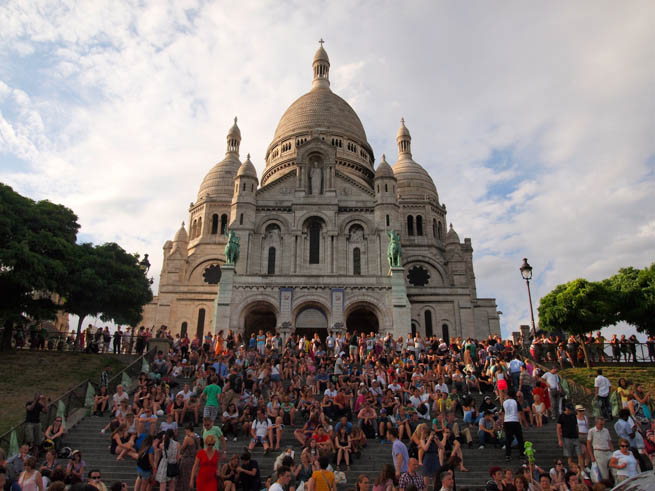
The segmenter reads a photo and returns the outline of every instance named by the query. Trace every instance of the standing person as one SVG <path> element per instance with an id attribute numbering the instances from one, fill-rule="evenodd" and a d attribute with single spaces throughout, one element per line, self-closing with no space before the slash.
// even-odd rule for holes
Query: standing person
<path id="1" fill-rule="evenodd" d="M 119 325 L 117 329 L 114 333 L 113 336 L 113 353 L 116 354 L 120 354 L 121 352 L 121 345 L 123 334 Z"/>
<path id="2" fill-rule="evenodd" d="M 638 474 L 639 470 L 638 462 L 630 450 L 630 443 L 625 438 L 619 438 L 619 450 L 616 450 L 612 455 L 609 462 L 609 467 L 616 469 L 616 481 L 619 483 Z"/>
<path id="3" fill-rule="evenodd" d="M 611 412 L 609 398 L 611 387 L 611 382 L 603 374 L 602 369 L 597 369 L 597 375 L 594 382 L 595 392 L 595 396 L 601 403 L 601 412 L 603 417 L 611 421 Z"/>
<path id="4" fill-rule="evenodd" d="M 200 398 L 205 401 L 205 404 L 203 412 L 203 418 L 207 418 L 211 419 L 212 423 L 216 420 L 219 410 L 219 406 L 218 399 L 221 393 L 221 388 L 218 384 L 218 376 L 213 374 L 210 378 L 210 384 L 205 387 Z"/>
<path id="5" fill-rule="evenodd" d="M 548 393 L 551 405 L 552 419 L 557 420 L 560 413 L 561 391 L 560 377 L 557 373 L 558 371 L 557 367 L 553 367 L 550 371 L 545 373 L 541 378 L 546 381 L 548 387 Z"/>
<path id="6" fill-rule="evenodd" d="M 160 491 L 166 491 L 167 487 L 171 491 L 175 491 L 177 475 L 172 475 L 169 471 L 169 466 L 177 465 L 180 457 L 179 445 L 175 438 L 175 434 L 172 429 L 168 429 L 160 446 L 161 452 L 161 459 L 157 467 L 156 480 L 160 485 Z"/>
<path id="7" fill-rule="evenodd" d="M 608 467 L 609 461 L 614 450 L 610 433 L 608 429 L 604 427 L 604 419 L 602 416 L 595 419 L 595 426 L 590 429 L 587 434 L 587 449 L 592 461 L 597 463 L 603 480 L 609 479 L 610 475 Z"/>
<path id="8" fill-rule="evenodd" d="M 216 439 L 213 435 L 209 435 L 205 441 L 205 448 L 198 451 L 193 466 L 189 483 L 190 488 L 194 488 L 194 478 L 196 481 L 196 487 L 197 491 L 216 491 L 218 488 L 218 479 L 217 474 L 219 470 L 219 465 L 220 459 L 219 452 L 214 448 L 216 444 Z"/>
<path id="9" fill-rule="evenodd" d="M 180 473 L 176 488 L 179 491 L 186 491 L 190 489 L 189 484 L 192 475 L 192 471 L 196 455 L 199 448 L 199 443 L 194 431 L 193 426 L 189 424 L 185 428 L 185 434 L 180 451 L 181 458 L 180 465 Z"/>
<path id="10" fill-rule="evenodd" d="M 524 444 L 522 430 L 519 420 L 519 411 L 516 399 L 516 393 L 514 389 L 511 389 L 508 393 L 508 397 L 503 403 L 504 420 L 503 427 L 506 439 L 505 450 L 507 461 L 511 460 L 511 449 L 513 440 L 516 435 L 518 442 L 518 449 L 521 456 L 523 453 Z"/>
<path id="11" fill-rule="evenodd" d="M 407 472 L 409 460 L 408 451 L 406 445 L 398 439 L 398 433 L 396 428 L 392 428 L 388 430 L 387 435 L 392 443 L 392 456 L 397 478 L 399 478 L 401 474 Z"/>
<path id="12" fill-rule="evenodd" d="M 564 411 L 560 416 L 557 422 L 557 427 L 558 445 L 563 448 L 563 455 L 568 458 L 568 463 L 569 467 L 576 457 L 580 468 L 584 467 L 584 461 L 582 455 L 579 437 L 578 424 L 576 416 L 571 405 L 567 404 Z"/>
<path id="13" fill-rule="evenodd" d="M 40 418 L 42 413 L 46 413 L 47 399 L 45 395 L 36 393 L 33 400 L 26 403 L 26 416 L 24 430 L 24 438 L 25 442 L 31 445 L 33 455 L 38 456 L 39 445 L 41 444 L 42 438 L 42 431 Z"/>

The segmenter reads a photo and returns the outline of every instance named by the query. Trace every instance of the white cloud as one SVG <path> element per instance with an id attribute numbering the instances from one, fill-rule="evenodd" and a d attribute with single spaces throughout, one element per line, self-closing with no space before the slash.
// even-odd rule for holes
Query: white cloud
<path id="1" fill-rule="evenodd" d="M 226 132 L 234 115 L 239 115 L 243 155 L 249 151 L 261 174 L 264 154 L 284 109 L 311 86 L 311 58 L 321 35 L 332 62 L 332 89 L 353 104 L 365 127 L 377 159 L 384 153 L 394 162 L 396 129 L 403 115 L 413 136 L 413 156 L 429 170 L 459 234 L 473 239 L 479 296 L 498 298 L 506 334 L 529 320 L 526 293 L 518 272 L 521 258 L 527 256 L 535 268 L 534 301 L 558 283 L 581 276 L 596 280 L 626 265 L 641 267 L 653 261 L 655 122 L 652 5 L 645 1 L 619 5 L 611 2 L 480 4 L 418 2 L 406 3 L 320 3 L 243 2 L 227 7 L 223 2 L 12 1 L 0 11 L 0 159 L 13 156 L 28 161 L 29 168 L 3 170 L 3 180 L 33 197 L 63 202 L 79 213 L 83 233 L 98 241 L 119 240 L 126 249 L 151 254 L 155 276 L 161 262 L 161 246 L 179 227 L 205 173 L 223 156 Z M 507 156 L 501 164 L 488 160 L 495 154 Z"/>

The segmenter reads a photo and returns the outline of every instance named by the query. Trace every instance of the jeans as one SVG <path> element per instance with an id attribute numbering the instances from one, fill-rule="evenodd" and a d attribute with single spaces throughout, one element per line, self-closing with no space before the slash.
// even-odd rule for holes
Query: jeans
<path id="1" fill-rule="evenodd" d="M 601 413 L 607 420 L 611 420 L 612 416 L 611 413 L 611 409 L 609 401 L 609 396 L 604 397 L 598 396 L 598 398 L 601 403 Z"/>

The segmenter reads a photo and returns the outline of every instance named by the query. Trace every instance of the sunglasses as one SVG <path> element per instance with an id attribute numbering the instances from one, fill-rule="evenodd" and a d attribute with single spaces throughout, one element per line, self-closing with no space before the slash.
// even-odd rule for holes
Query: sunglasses
<path id="1" fill-rule="evenodd" d="M 207 443 L 208 446 L 214 446 L 214 443 Z"/>
<path id="2" fill-rule="evenodd" d="M 91 478 L 89 479 L 94 480 L 101 480 L 101 476 L 91 476 Z"/>
<path id="3" fill-rule="evenodd" d="M 629 445 L 621 444 L 620 447 L 623 448 L 629 448 Z"/>

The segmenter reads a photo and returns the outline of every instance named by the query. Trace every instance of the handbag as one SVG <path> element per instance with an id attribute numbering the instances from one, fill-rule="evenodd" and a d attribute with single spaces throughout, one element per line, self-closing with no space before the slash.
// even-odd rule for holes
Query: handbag
<path id="1" fill-rule="evenodd" d="M 166 471 L 166 477 L 169 478 L 174 478 L 178 476 L 180 472 L 179 470 L 179 466 L 178 462 L 171 463 L 167 461 L 167 457 L 165 449 L 164 452 L 164 458 L 165 458 L 167 462 Z"/>

